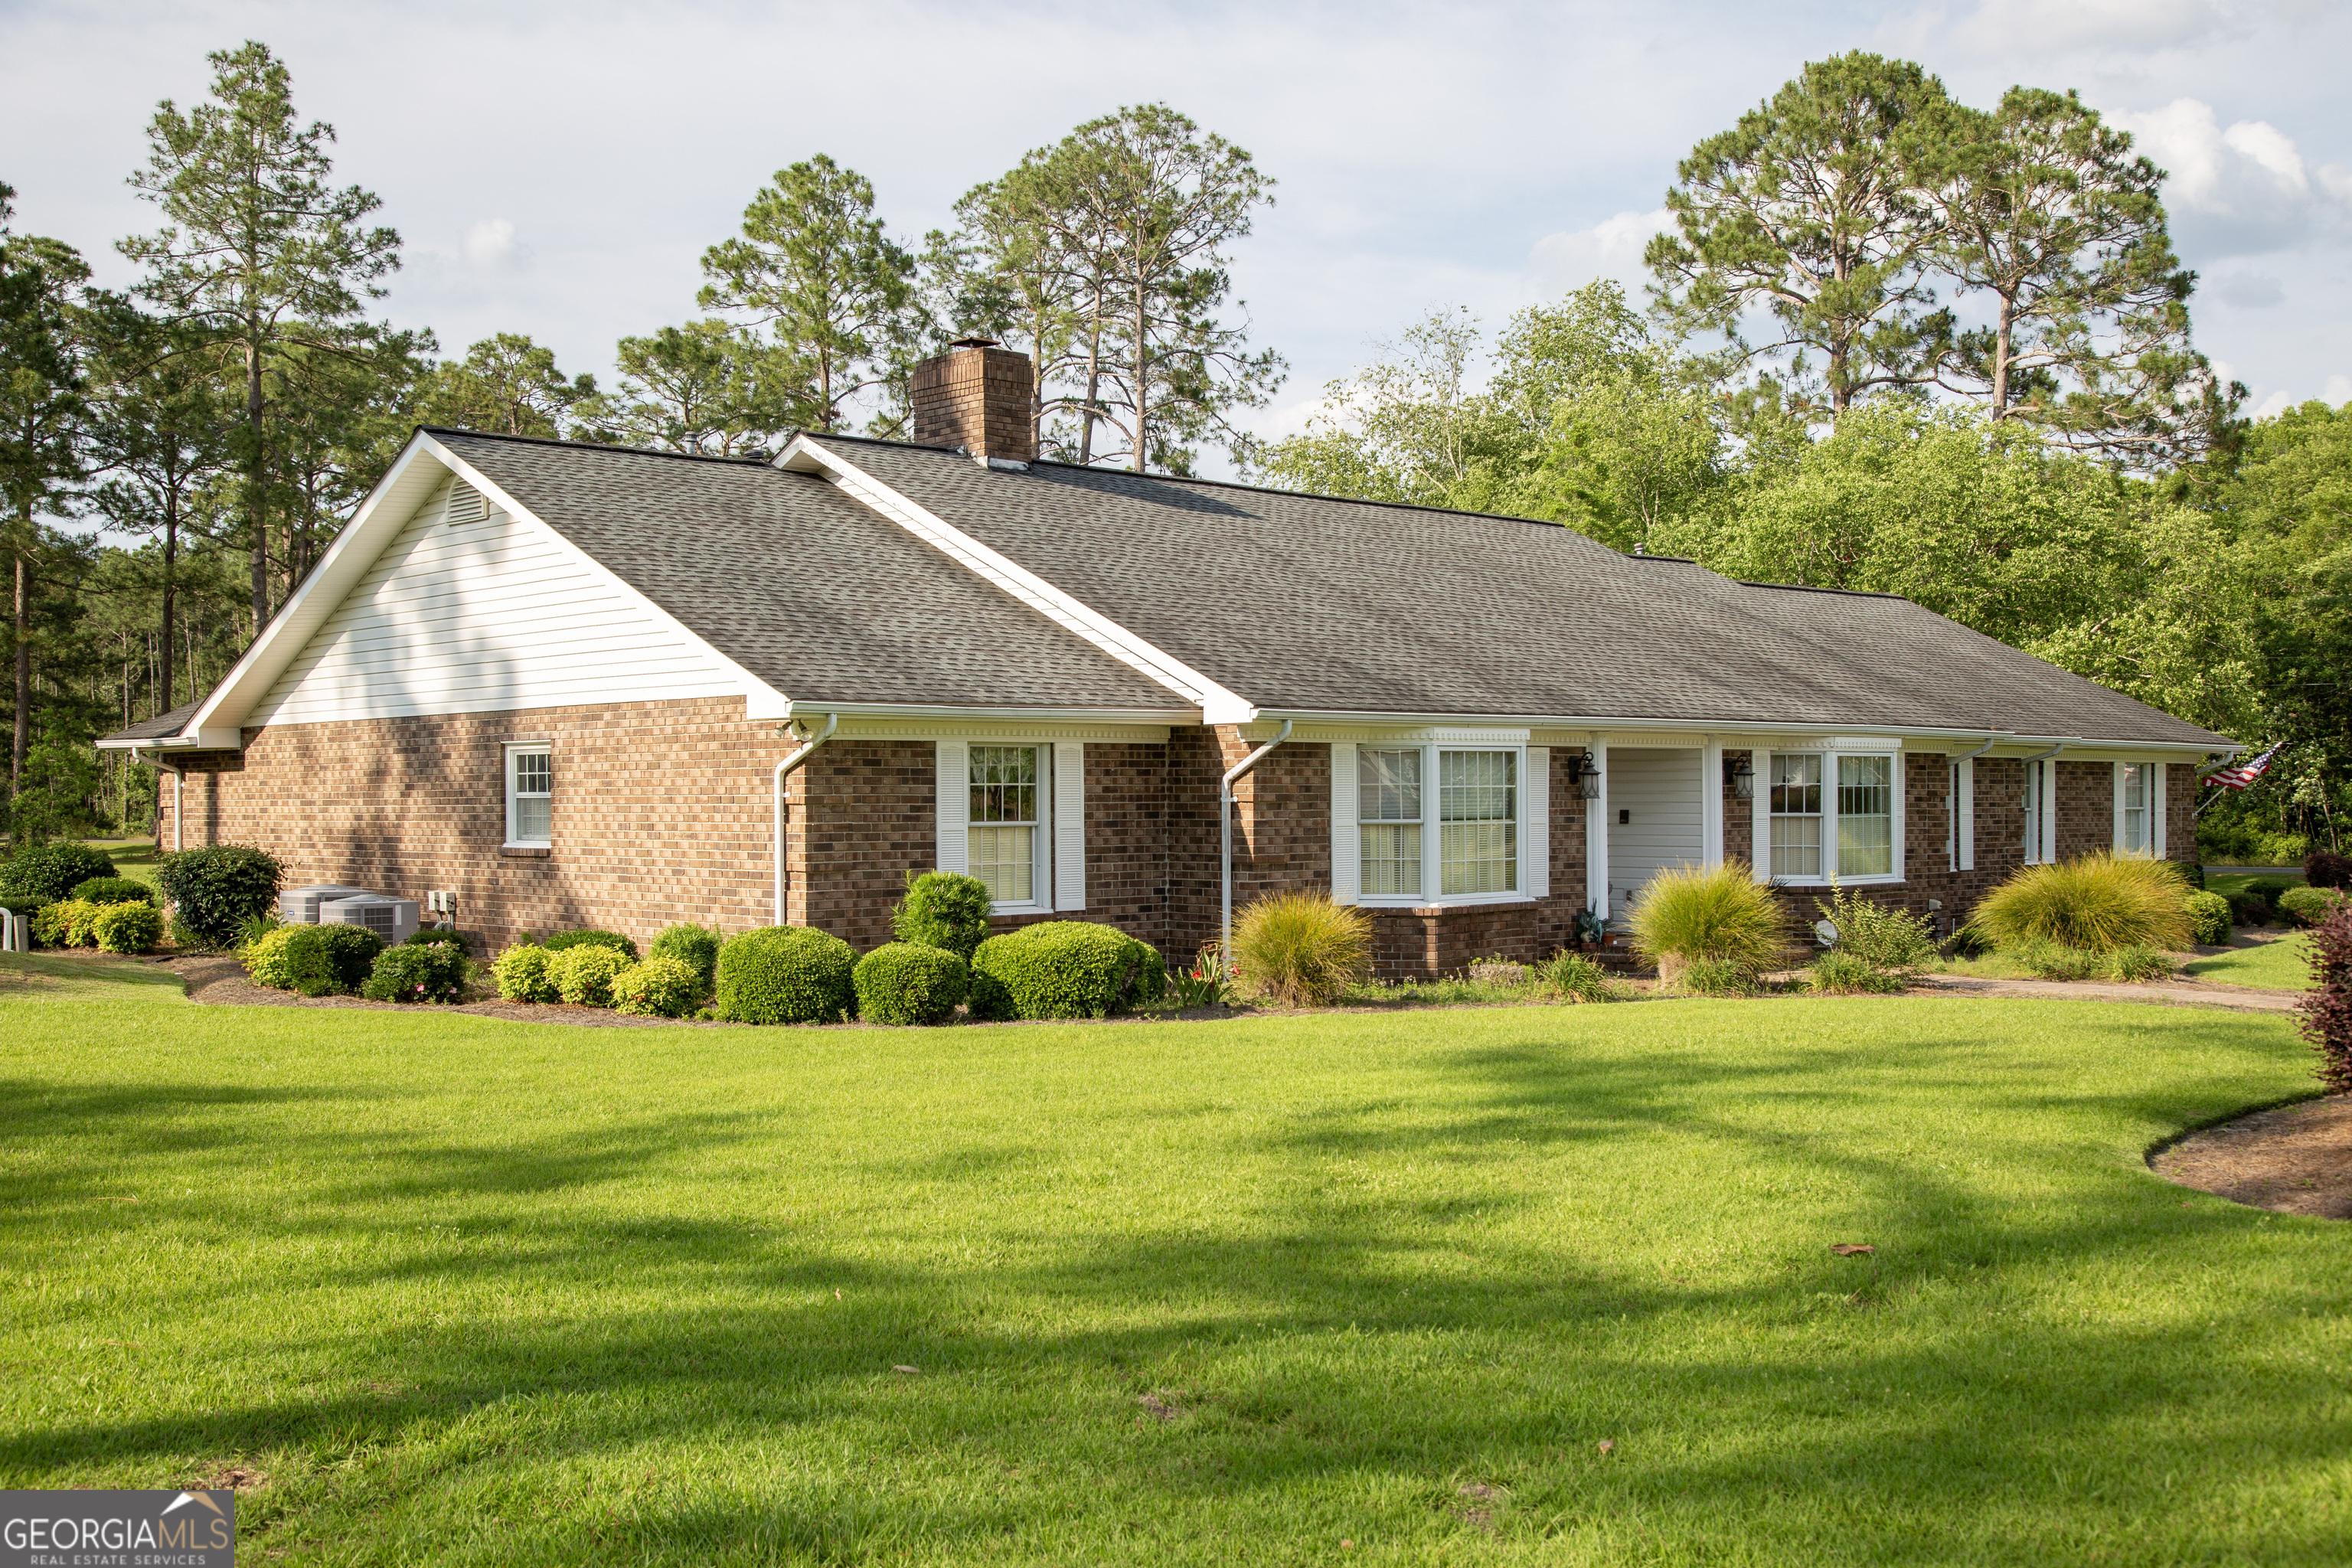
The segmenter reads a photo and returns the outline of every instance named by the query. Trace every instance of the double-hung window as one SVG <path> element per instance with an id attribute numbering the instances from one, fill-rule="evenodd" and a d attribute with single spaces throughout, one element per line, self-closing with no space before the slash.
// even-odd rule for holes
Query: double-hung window
<path id="1" fill-rule="evenodd" d="M 2051 763 L 2043 760 L 2029 760 L 2023 763 L 2023 860 L 2029 864 L 2043 862 L 2051 805 L 2050 795 Z"/>
<path id="2" fill-rule="evenodd" d="M 2116 853 L 2125 856 L 2144 857 L 2152 853 L 2149 805 L 2150 766 L 2143 763 L 2118 763 L 2116 767 Z"/>
<path id="3" fill-rule="evenodd" d="M 506 845 L 509 847 L 548 847 L 551 841 L 551 747 L 543 742 L 508 744 L 505 753 L 506 792 Z"/>
<path id="4" fill-rule="evenodd" d="M 999 905 L 1041 905 L 1045 880 L 1040 783 L 1040 747 L 1034 745 L 972 745 L 969 748 L 969 874 L 987 885 L 992 902 Z"/>
<path id="5" fill-rule="evenodd" d="M 1769 822 L 1769 874 L 1773 879 L 1798 882 L 1891 879 L 1898 874 L 1898 818 L 1895 785 L 1897 763 L 1895 754 L 1823 752 L 1771 752 L 1766 808 Z"/>
<path id="6" fill-rule="evenodd" d="M 1399 903 L 1498 901 L 1523 896 L 1525 843 L 1520 749 L 1367 745 L 1355 748 L 1355 825 L 1360 898 L 1368 901 Z M 1429 833 L 1433 805 L 1436 833 Z"/>

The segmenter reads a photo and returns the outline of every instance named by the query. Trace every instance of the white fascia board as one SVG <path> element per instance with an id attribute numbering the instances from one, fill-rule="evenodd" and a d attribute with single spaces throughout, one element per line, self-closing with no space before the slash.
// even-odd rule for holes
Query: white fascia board
<path id="1" fill-rule="evenodd" d="M 2026 745 L 2041 748 L 2060 744 L 2069 749 L 2204 756 L 2228 753 L 2211 743 L 2034 735 L 2011 731 L 1964 728 L 1780 722 L 1742 719 L 1737 725 L 1689 719 L 1357 710 L 1311 710 L 1269 707 L 1259 710 L 1254 721 L 1266 729 L 1286 719 L 1299 725 L 1347 727 L 1496 727 L 1588 731 L 1643 731 L 1686 735 L 1697 745 L 1704 734 L 1816 737 L 1846 731 L 1899 740 L 1965 742 L 1972 746 L 1992 738 L 2001 746 Z"/>
<path id="2" fill-rule="evenodd" d="M 788 471 L 822 474 L 845 492 L 1034 610 L 1177 694 L 1200 711 L 1200 721 L 1212 725 L 1246 723 L 1259 715 L 1255 705 L 929 511 L 832 451 L 801 435 L 776 458 L 776 466 Z"/>
<path id="3" fill-rule="evenodd" d="M 1040 722 L 1097 725 L 1198 726 L 1203 722 L 1200 710 L 1192 708 L 1157 710 L 1094 709 L 1058 707 L 989 707 L 826 701 L 811 698 L 788 706 L 783 718 L 811 719 L 837 714 L 843 718 L 1006 722 Z"/>
<path id="4" fill-rule="evenodd" d="M 420 433 L 417 439 L 454 472 L 503 510 L 534 524 L 576 563 L 643 607 L 660 623 L 725 669 L 740 684 L 747 704 L 746 720 L 785 719 L 791 715 L 791 699 L 723 653 L 622 578 L 429 435 Z"/>

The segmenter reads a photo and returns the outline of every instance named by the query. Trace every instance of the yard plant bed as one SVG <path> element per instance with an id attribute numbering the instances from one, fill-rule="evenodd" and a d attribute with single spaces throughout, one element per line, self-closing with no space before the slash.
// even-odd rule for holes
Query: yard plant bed
<path id="1" fill-rule="evenodd" d="M 1223 1027 L 612 1031 L 546 1028 L 447 1010 L 194 1006 L 166 969 L 9 957 L 0 1000 L 0 1163 L 11 1207 L 0 1237 L 0 1486 L 157 1486 L 240 1473 L 239 1543 L 257 1562 L 435 1563 L 2338 1563 L 2352 1525 L 2352 1228 L 2187 1194 L 2149 1172 L 2143 1152 L 2184 1129 L 2300 1092 L 2310 1058 L 2285 1019 L 2212 1011 L 1918 996 L 1243 1017 Z"/>
<path id="2" fill-rule="evenodd" d="M 2168 1180 L 2246 1205 L 2284 1213 L 2352 1219 L 2352 1097 L 2333 1095 L 2264 1110 L 2200 1130 L 2162 1148 L 2150 1160 L 2151 1166 Z"/>

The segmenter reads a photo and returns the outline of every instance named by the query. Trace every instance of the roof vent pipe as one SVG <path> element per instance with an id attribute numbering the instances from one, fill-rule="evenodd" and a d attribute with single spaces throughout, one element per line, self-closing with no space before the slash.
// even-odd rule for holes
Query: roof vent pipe
<path id="1" fill-rule="evenodd" d="M 840 718 L 837 712 L 829 715 L 823 729 L 813 738 L 777 763 L 773 774 L 772 829 L 774 925 L 786 925 L 785 892 L 786 889 L 785 826 L 785 779 L 789 773 L 800 768 L 835 731 Z"/>
<path id="2" fill-rule="evenodd" d="M 1220 964 L 1231 966 L 1234 879 L 1233 875 L 1232 808 L 1234 784 L 1291 735 L 1295 721 L 1286 718 L 1276 737 L 1255 749 L 1223 775 L 1220 794 L 1222 902 Z"/>

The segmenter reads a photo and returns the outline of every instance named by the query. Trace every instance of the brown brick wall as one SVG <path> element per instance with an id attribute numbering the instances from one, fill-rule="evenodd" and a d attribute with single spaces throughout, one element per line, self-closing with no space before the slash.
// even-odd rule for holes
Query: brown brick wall
<path id="1" fill-rule="evenodd" d="M 1753 800 L 1736 800 L 1727 789 L 1723 795 L 1724 850 L 1727 860 L 1737 860 L 1754 866 Z M 1727 763 L 1748 763 L 1753 770 L 1755 759 L 1751 752 L 1727 750 L 1723 754 Z M 1769 787 L 1761 776 L 1751 779 L 1751 788 L 1760 791 Z"/>

